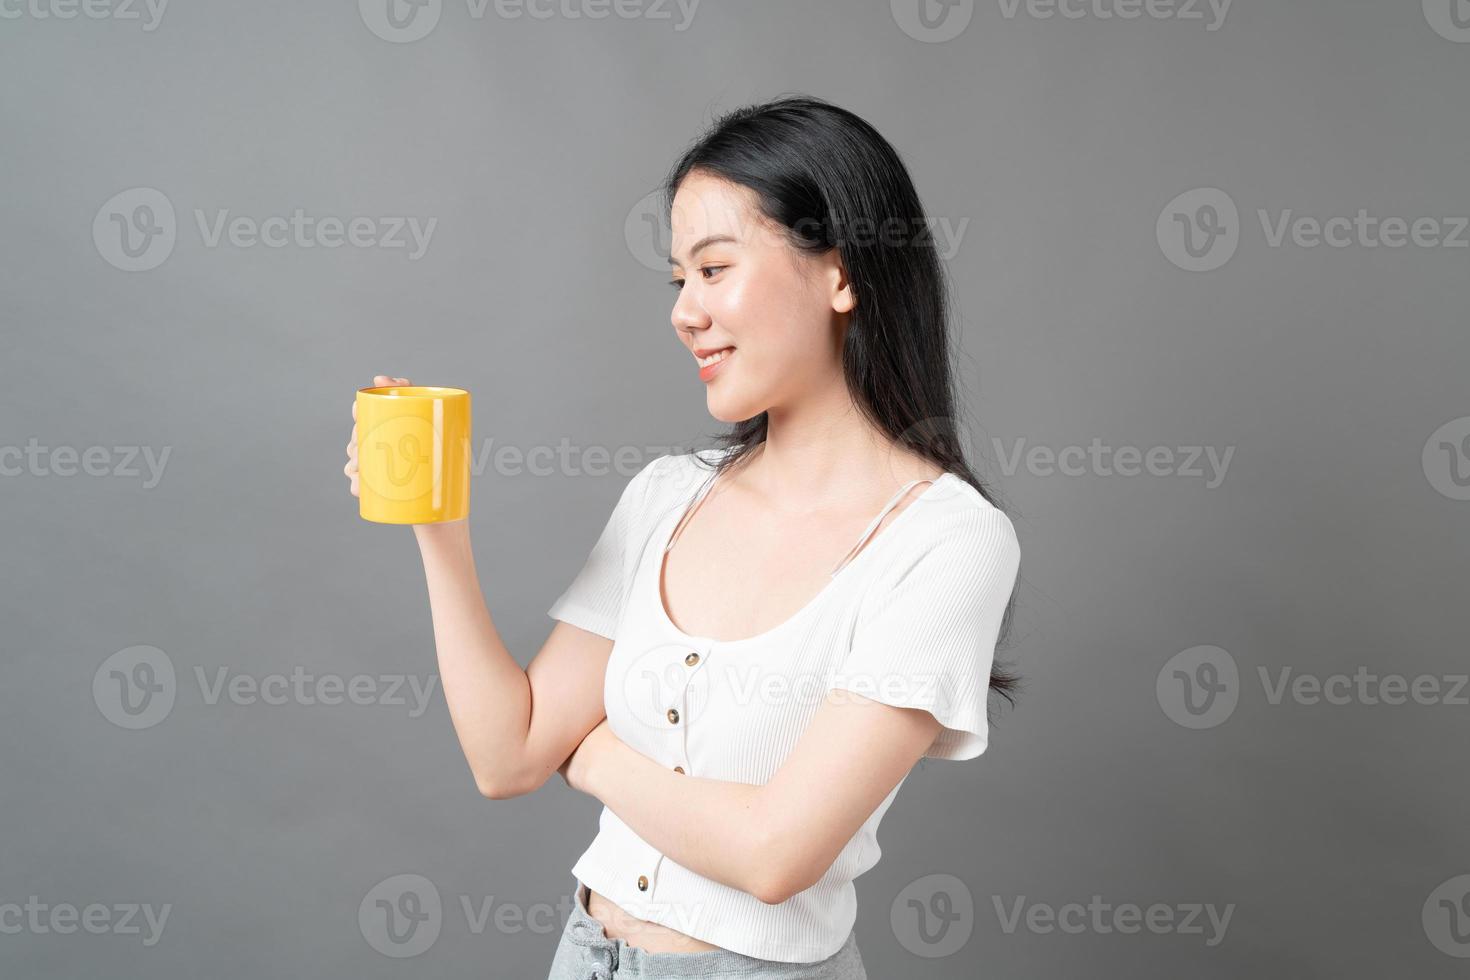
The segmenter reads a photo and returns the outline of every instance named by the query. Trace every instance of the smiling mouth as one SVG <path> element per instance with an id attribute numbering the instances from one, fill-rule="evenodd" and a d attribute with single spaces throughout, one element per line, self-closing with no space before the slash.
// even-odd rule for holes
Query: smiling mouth
<path id="1" fill-rule="evenodd" d="M 713 364 L 718 363 L 728 357 L 735 348 L 732 346 L 717 351 L 705 357 L 695 357 L 700 368 L 708 367 Z"/>

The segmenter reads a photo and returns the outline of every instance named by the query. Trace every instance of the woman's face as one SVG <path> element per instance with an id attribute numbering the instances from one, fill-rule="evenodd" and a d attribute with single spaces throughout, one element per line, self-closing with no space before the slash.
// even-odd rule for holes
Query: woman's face
<path id="1" fill-rule="evenodd" d="M 676 194 L 671 213 L 671 278 L 678 293 L 670 319 L 681 342 L 691 351 L 733 347 L 714 371 L 702 371 L 710 413 L 720 421 L 735 422 L 794 404 L 798 398 L 842 381 L 840 365 L 841 334 L 855 300 L 835 249 L 817 258 L 790 247 L 777 226 L 758 215 L 751 190 L 696 171 L 685 177 Z M 691 371 L 700 371 L 691 357 Z"/>

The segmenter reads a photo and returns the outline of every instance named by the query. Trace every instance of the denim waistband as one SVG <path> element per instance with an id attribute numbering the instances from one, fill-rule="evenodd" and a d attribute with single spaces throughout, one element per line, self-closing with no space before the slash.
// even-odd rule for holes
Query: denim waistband
<path id="1" fill-rule="evenodd" d="M 618 969 L 623 949 L 627 948 L 624 940 L 608 938 L 601 923 L 591 915 L 587 909 L 585 892 L 586 886 L 578 882 L 575 888 L 575 899 L 574 906 L 568 925 L 567 937 L 572 942 L 587 949 L 589 957 L 594 961 L 594 980 L 612 980 L 614 971 Z"/>
<path id="2" fill-rule="evenodd" d="M 650 953 L 621 939 L 608 938 L 601 922 L 591 915 L 587 907 L 587 886 L 576 881 L 573 907 L 566 932 L 567 941 L 585 950 L 591 972 L 588 980 L 612 980 L 627 977 L 642 980 L 790 980 L 864 980 L 866 975 L 852 934 L 840 951 L 828 960 L 817 963 L 783 963 L 758 959 L 727 949 L 682 952 Z"/>

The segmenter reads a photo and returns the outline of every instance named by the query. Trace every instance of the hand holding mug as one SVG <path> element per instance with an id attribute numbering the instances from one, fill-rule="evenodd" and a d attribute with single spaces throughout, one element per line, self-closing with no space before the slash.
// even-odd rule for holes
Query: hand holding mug
<path id="1" fill-rule="evenodd" d="M 378 375 L 371 386 L 359 390 L 353 405 L 354 426 L 346 450 L 348 461 L 344 468 L 353 494 L 359 497 L 360 516 L 372 522 L 399 524 L 427 524 L 459 521 L 468 516 L 470 473 L 471 404 L 469 391 L 459 388 L 410 385 L 407 379 Z"/>

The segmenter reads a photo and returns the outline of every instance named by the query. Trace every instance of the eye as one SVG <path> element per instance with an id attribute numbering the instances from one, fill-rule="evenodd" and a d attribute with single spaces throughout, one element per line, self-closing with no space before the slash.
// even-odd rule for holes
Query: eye
<path id="1" fill-rule="evenodd" d="M 669 285 L 676 290 L 681 290 L 684 284 L 684 280 L 676 278 L 670 281 Z M 713 271 L 723 270 L 726 266 L 705 266 L 698 270 L 702 273 Z M 704 281 L 709 281 L 707 276 Z"/>

